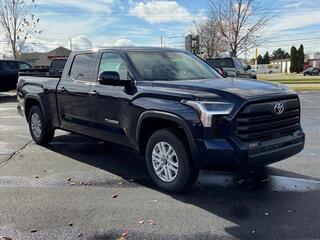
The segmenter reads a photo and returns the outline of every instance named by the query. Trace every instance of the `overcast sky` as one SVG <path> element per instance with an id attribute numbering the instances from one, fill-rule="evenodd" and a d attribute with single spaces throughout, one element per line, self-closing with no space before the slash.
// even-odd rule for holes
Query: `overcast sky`
<path id="1" fill-rule="evenodd" d="M 184 46 L 184 36 L 187 28 L 191 26 L 192 22 L 207 11 L 208 0 L 147 1 L 133 0 L 38 0 L 37 13 L 41 20 L 39 28 L 44 32 L 36 39 L 31 42 L 36 43 L 32 49 L 39 51 L 46 51 L 60 45 L 69 47 L 69 38 L 71 38 L 75 48 L 99 47 L 109 45 L 137 45 L 160 46 L 160 37 L 169 46 L 181 48 Z M 263 33 L 268 40 L 259 48 L 262 54 L 267 50 L 271 51 L 279 47 L 289 50 L 292 45 L 304 44 L 307 52 L 320 51 L 320 0 L 305 0 L 299 1 L 287 0 L 267 1 L 270 8 L 275 9 L 275 17 Z M 0 51 L 4 51 L 5 47 L 2 43 Z M 249 57 L 253 55 L 253 51 L 249 51 Z"/>

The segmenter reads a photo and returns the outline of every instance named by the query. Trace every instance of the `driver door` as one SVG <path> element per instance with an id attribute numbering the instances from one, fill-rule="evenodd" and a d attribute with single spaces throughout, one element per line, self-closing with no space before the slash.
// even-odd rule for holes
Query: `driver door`
<path id="1" fill-rule="evenodd" d="M 94 134 L 97 138 L 118 143 L 124 145 L 129 145 L 129 140 L 126 133 L 126 129 L 128 129 L 129 124 L 127 115 L 129 114 L 129 104 L 132 98 L 132 96 L 126 93 L 123 86 L 116 86 L 102 85 L 96 82 L 91 86 L 89 100 L 89 104 L 91 119 L 91 125 L 94 130 Z M 98 70 L 98 74 L 103 71 L 109 71 L 118 72 L 121 80 L 131 80 L 127 65 L 127 64 L 118 51 L 107 51 L 100 54 L 100 62 Z M 99 76 L 95 76 L 97 80 Z"/>

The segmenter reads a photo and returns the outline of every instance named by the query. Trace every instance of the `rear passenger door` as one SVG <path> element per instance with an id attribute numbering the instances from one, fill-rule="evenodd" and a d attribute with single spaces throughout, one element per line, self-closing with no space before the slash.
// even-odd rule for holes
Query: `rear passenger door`
<path id="1" fill-rule="evenodd" d="M 89 99 L 89 95 L 90 85 L 94 82 L 93 73 L 94 68 L 97 58 L 97 53 L 81 53 L 75 55 L 68 74 L 63 75 L 57 89 L 57 97 L 60 116 L 61 123 L 63 128 L 67 130 L 72 131 L 83 134 L 90 135 L 90 122 Z"/>

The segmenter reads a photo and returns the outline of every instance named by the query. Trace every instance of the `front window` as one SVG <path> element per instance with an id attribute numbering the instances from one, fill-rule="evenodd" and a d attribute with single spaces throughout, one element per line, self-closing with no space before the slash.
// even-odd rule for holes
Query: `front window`
<path id="1" fill-rule="evenodd" d="M 119 53 L 113 52 L 105 52 L 107 53 L 103 53 L 100 64 L 99 69 L 99 73 L 105 71 L 109 71 L 116 72 L 118 73 L 121 80 L 129 80 L 131 79 L 130 75 L 128 71 L 127 65 L 120 55 Z"/>
<path id="2" fill-rule="evenodd" d="M 141 77 L 146 81 L 158 81 L 156 80 L 165 81 L 194 80 L 208 79 L 213 78 L 219 78 L 220 76 L 216 71 L 207 64 L 193 55 L 182 52 L 174 51 L 129 51 L 128 54 Z"/>

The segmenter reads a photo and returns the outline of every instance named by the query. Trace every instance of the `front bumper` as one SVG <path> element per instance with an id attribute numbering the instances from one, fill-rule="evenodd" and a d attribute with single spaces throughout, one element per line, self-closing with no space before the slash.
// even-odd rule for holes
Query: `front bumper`
<path id="1" fill-rule="evenodd" d="M 277 162 L 290 157 L 302 151 L 305 143 L 305 134 L 301 131 L 294 133 L 294 134 L 279 138 L 257 143 L 243 143 L 236 137 L 228 139 L 220 139 L 198 140 L 196 141 L 198 152 L 197 157 L 197 161 L 200 166 L 212 165 L 230 168 L 244 168 L 249 169 L 261 167 Z"/>

